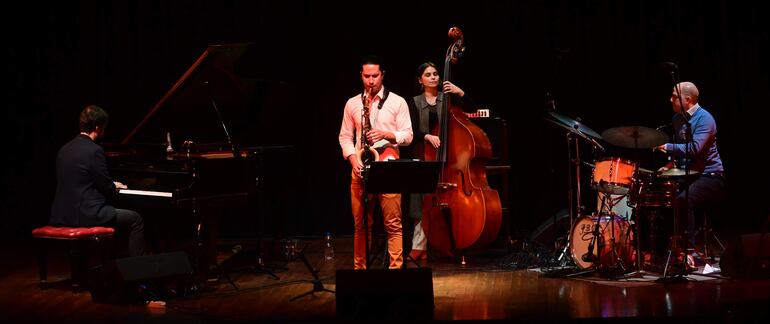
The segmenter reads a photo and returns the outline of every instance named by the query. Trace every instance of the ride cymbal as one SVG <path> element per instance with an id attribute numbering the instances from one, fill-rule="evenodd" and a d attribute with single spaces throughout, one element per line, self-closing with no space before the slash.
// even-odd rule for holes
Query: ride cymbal
<path id="1" fill-rule="evenodd" d="M 701 172 L 694 170 L 687 170 L 687 173 L 685 173 L 685 169 L 676 168 L 673 168 L 666 170 L 659 173 L 659 176 L 664 177 L 681 177 L 686 175 L 687 174 L 689 174 L 690 176 L 699 174 Z"/>
<path id="2" fill-rule="evenodd" d="M 648 127 L 640 126 L 624 126 L 607 129 L 602 134 L 604 140 L 614 145 L 629 148 L 652 148 L 668 142 L 669 136 L 662 132 Z"/>

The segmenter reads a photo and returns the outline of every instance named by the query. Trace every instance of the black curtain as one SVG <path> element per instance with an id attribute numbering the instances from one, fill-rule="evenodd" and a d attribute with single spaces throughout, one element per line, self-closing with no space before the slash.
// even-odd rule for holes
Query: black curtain
<path id="1" fill-rule="evenodd" d="M 623 125 L 656 126 L 670 121 L 672 113 L 668 100 L 672 83 L 661 62 L 676 62 L 682 79 L 694 81 L 701 90 L 701 103 L 716 117 L 719 127 L 719 146 L 727 171 L 732 200 L 730 212 L 747 229 L 762 223 L 768 212 L 766 174 L 758 156 L 766 148 L 764 95 L 768 88 L 768 24 L 759 5 L 729 1 L 494 1 L 402 2 L 349 6 L 313 1 L 202 1 L 55 2 L 32 1 L 10 4 L 3 20 L 4 122 L 7 142 L 3 171 L 2 229 L 12 237 L 24 237 L 32 227 L 45 223 L 55 187 L 54 160 L 58 147 L 77 133 L 76 115 L 86 104 L 102 105 L 112 116 L 105 141 L 118 141 L 142 118 L 210 43 L 255 42 L 260 49 L 256 78 L 283 85 L 252 113 L 261 135 L 252 145 L 295 145 L 296 153 L 280 204 L 292 210 L 280 213 L 289 235 L 317 235 L 327 230 L 345 235 L 353 232 L 348 198 L 349 166 L 342 158 L 337 140 L 344 102 L 360 90 L 358 59 L 371 52 L 386 58 L 386 86 L 407 99 L 416 94 L 415 70 L 422 61 L 443 62 L 449 26 L 458 26 L 464 29 L 467 49 L 455 71 L 454 81 L 494 114 L 508 120 L 512 170 L 509 200 L 512 230 L 525 232 L 567 206 L 566 147 L 563 130 L 543 122 L 547 92 L 556 100 L 557 112 L 577 118 L 596 131 Z M 585 199 L 595 199 L 595 193 L 584 186 Z M 595 156 L 584 146 L 585 160 Z M 584 180 L 590 177 L 590 169 L 583 171 Z"/>

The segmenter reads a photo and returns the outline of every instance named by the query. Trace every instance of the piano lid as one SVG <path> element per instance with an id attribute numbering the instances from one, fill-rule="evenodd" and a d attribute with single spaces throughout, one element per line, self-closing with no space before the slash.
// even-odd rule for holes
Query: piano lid
<path id="1" fill-rule="evenodd" d="M 191 141 L 195 143 L 227 143 L 227 134 L 223 126 L 223 122 L 234 143 L 239 144 L 248 143 L 256 136 L 252 133 L 258 120 L 264 97 L 269 95 L 270 82 L 255 78 L 255 55 L 248 52 L 256 52 L 255 46 L 251 43 L 209 45 L 205 50 L 120 143 L 124 145 L 130 143 L 166 143 L 166 132 L 170 133 L 171 143 L 174 149 L 179 149 L 184 141 Z"/>

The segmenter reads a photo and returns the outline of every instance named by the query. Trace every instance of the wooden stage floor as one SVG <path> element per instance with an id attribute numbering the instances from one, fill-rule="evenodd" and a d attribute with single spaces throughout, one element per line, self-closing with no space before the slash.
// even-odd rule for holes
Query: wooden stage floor
<path id="1" fill-rule="evenodd" d="M 432 320 L 495 320 L 536 322 L 637 320 L 643 322 L 654 321 L 729 322 L 762 321 L 770 312 L 770 280 L 745 280 L 717 279 L 689 276 L 687 281 L 667 284 L 604 279 L 599 277 L 552 278 L 531 269 L 512 269 L 505 265 L 506 253 L 498 251 L 468 258 L 466 266 L 451 262 L 421 261 L 421 265 L 431 269 L 435 307 L 432 312 Z M 190 296 L 165 298 L 165 307 L 149 307 L 144 304 L 109 304 L 93 302 L 90 292 L 73 293 L 65 280 L 46 290 L 40 290 L 32 242 L 7 242 L 1 250 L 5 265 L 0 272 L 0 318 L 8 320 L 33 321 L 166 322 L 289 321 L 310 322 L 339 320 L 335 309 L 336 297 L 334 293 L 322 292 L 291 301 L 293 297 L 313 289 L 312 275 L 300 260 L 286 261 L 268 260 L 279 280 L 246 267 L 252 258 L 245 252 L 239 265 L 228 272 L 238 289 L 223 278 Z M 311 265 L 316 268 L 325 288 L 336 290 L 335 270 L 352 268 L 352 249 L 349 237 L 335 240 L 336 255 L 333 261 L 324 261 L 320 242 L 316 239 L 300 239 L 300 245 L 308 244 L 306 255 Z M 60 256 L 51 258 L 49 277 L 51 281 L 64 280 L 68 277 L 68 266 L 62 250 Z"/>

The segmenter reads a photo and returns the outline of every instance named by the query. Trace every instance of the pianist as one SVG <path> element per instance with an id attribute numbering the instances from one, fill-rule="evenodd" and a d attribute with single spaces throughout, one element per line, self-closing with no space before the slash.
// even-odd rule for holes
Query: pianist
<path id="1" fill-rule="evenodd" d="M 128 251 L 130 256 L 144 255 L 145 247 L 143 229 L 144 225 L 142 217 L 135 211 L 115 208 L 106 202 L 107 198 L 115 193 L 117 189 L 126 188 L 122 183 L 113 181 L 108 173 L 103 148 L 95 142 L 103 136 L 108 120 L 108 114 L 98 106 L 87 106 L 80 114 L 79 125 L 80 134 L 60 148 L 56 162 L 57 185 L 49 223 L 52 225 L 77 227 L 104 226 L 115 228 L 119 243 L 128 239 Z"/>

